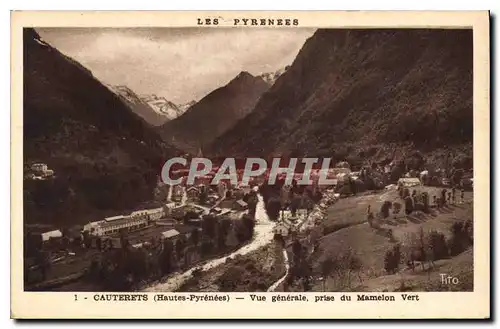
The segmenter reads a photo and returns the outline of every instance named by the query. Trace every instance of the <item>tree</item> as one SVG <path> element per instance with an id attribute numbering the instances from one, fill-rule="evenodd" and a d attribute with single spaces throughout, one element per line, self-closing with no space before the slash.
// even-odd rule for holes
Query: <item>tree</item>
<path id="1" fill-rule="evenodd" d="M 231 220 L 228 218 L 223 218 L 219 220 L 219 225 L 217 225 L 218 230 L 217 235 L 217 243 L 219 250 L 223 250 L 226 246 L 226 242 L 227 236 L 231 228 Z"/>
<path id="2" fill-rule="evenodd" d="M 291 199 L 290 209 L 291 211 L 292 216 L 296 216 L 296 212 L 298 209 L 301 203 L 301 198 L 297 197 L 298 196 L 293 196 Z"/>
<path id="3" fill-rule="evenodd" d="M 413 201 L 411 197 L 409 196 L 408 195 L 405 199 L 405 211 L 406 215 L 410 215 L 413 211 Z"/>
<path id="4" fill-rule="evenodd" d="M 448 248 L 444 234 L 438 232 L 434 230 L 429 233 L 429 246 L 433 253 L 433 256 L 434 260 L 437 260 L 445 258 L 448 256 Z"/>
<path id="5" fill-rule="evenodd" d="M 402 207 L 401 204 L 402 203 L 397 202 L 394 202 L 393 205 L 393 214 L 395 219 L 400 212 Z"/>
<path id="6" fill-rule="evenodd" d="M 401 257 L 400 245 L 396 243 L 391 249 L 386 252 L 384 259 L 384 267 L 387 273 L 392 274 L 396 272 L 398 270 Z"/>
<path id="7" fill-rule="evenodd" d="M 351 256 L 349 259 L 348 268 L 350 272 L 352 272 L 356 273 L 361 284 L 362 281 L 361 272 L 363 265 L 361 259 L 355 255 L 351 255 Z"/>
<path id="8" fill-rule="evenodd" d="M 187 242 L 184 236 L 182 234 L 177 240 L 175 244 L 175 249 L 177 257 L 178 261 L 179 260 L 184 257 L 184 252 L 187 246 Z"/>
<path id="9" fill-rule="evenodd" d="M 281 203 L 279 198 L 273 197 L 274 198 L 270 198 L 266 204 L 266 210 L 268 215 L 270 219 L 275 221 L 278 220 L 281 208 Z"/>
<path id="10" fill-rule="evenodd" d="M 120 244 L 122 249 L 124 250 L 128 250 L 129 246 L 129 242 L 124 233 L 122 232 L 120 232 Z"/>
<path id="11" fill-rule="evenodd" d="M 255 223 L 254 219 L 248 215 L 244 214 L 241 220 L 243 224 L 246 229 L 247 234 L 246 235 L 248 240 L 252 238 L 253 236 L 254 231 Z"/>
<path id="12" fill-rule="evenodd" d="M 45 281 L 47 278 L 47 274 L 51 267 L 50 255 L 49 251 L 39 250 L 35 258 L 35 264 L 39 269 L 41 273 L 42 277 L 42 281 Z"/>
<path id="13" fill-rule="evenodd" d="M 384 219 L 388 218 L 390 214 L 390 210 L 392 207 L 392 202 L 388 201 L 384 201 L 381 207 L 380 213 L 381 211 L 382 216 Z"/>
<path id="14" fill-rule="evenodd" d="M 201 254 L 205 256 L 210 255 L 213 251 L 213 243 L 209 240 L 205 240 L 201 243 L 200 250 Z"/>
<path id="15" fill-rule="evenodd" d="M 403 176 L 405 171 L 404 167 L 400 165 L 397 165 L 391 168 L 390 179 L 392 182 L 396 182 L 397 181 Z"/>
<path id="16" fill-rule="evenodd" d="M 211 215 L 205 215 L 204 217 L 203 215 L 202 225 L 202 229 L 203 235 L 207 237 L 212 240 L 216 239 L 217 227 L 217 219 L 215 216 Z"/>
<path id="17" fill-rule="evenodd" d="M 172 259 L 173 255 L 174 247 L 171 241 L 166 239 L 163 242 L 163 247 L 162 251 L 159 255 L 160 259 L 159 264 L 160 262 L 160 267 L 163 274 L 164 275 L 168 274 L 172 271 L 173 267 L 173 263 Z"/>
<path id="18" fill-rule="evenodd" d="M 190 239 L 191 243 L 196 247 L 198 244 L 200 240 L 200 233 L 198 229 L 199 228 L 194 228 L 191 232 Z"/>
<path id="19" fill-rule="evenodd" d="M 257 194 L 253 191 L 251 191 L 248 195 L 247 199 L 243 201 L 247 202 L 248 206 L 248 212 L 250 216 L 255 217 L 257 202 L 258 204 L 258 199 Z"/>
<path id="20" fill-rule="evenodd" d="M 330 258 L 325 258 L 321 264 L 321 272 L 323 280 L 323 291 L 326 291 L 326 281 L 327 279 L 331 274 L 334 269 L 334 263 L 332 259 Z"/>
<path id="21" fill-rule="evenodd" d="M 199 203 L 201 204 L 205 204 L 208 198 L 208 192 L 206 188 L 202 188 L 200 191 L 199 196 Z"/>
<path id="22" fill-rule="evenodd" d="M 96 245 L 98 250 L 101 251 L 102 251 L 103 247 L 102 246 L 102 240 L 99 236 L 96 240 Z"/>
<path id="23" fill-rule="evenodd" d="M 189 210 L 184 214 L 183 219 L 184 225 L 189 225 L 189 221 L 192 219 L 196 219 L 199 218 L 199 214 L 192 210 Z"/>
<path id="24" fill-rule="evenodd" d="M 351 191 L 355 196 L 357 192 L 357 188 L 355 180 L 350 177 L 348 179 L 348 183 Z"/>
<path id="25" fill-rule="evenodd" d="M 429 196 L 428 192 L 423 192 L 421 195 L 421 201 L 423 205 L 423 211 L 427 213 L 430 211 Z"/>
<path id="26" fill-rule="evenodd" d="M 91 246 L 91 240 L 90 235 L 88 231 L 84 231 L 82 235 L 83 237 L 83 243 L 86 248 L 90 248 Z"/>
<path id="27" fill-rule="evenodd" d="M 408 169 L 413 170 L 417 170 L 417 171 L 422 169 L 425 163 L 425 160 L 421 153 L 417 151 L 418 152 L 414 152 L 406 161 Z"/>

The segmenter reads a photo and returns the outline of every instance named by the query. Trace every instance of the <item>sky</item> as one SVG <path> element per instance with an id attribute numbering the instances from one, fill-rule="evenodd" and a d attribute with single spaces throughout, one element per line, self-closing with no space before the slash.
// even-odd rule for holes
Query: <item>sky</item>
<path id="1" fill-rule="evenodd" d="M 79 62 L 92 71 L 94 76 L 104 83 L 111 85 L 126 85 L 139 95 L 155 94 L 179 104 L 200 99 L 212 91 L 226 84 L 241 71 L 247 71 L 254 75 L 275 71 L 291 64 L 304 43 L 316 30 L 307 28 L 148 28 L 36 28 L 43 40 Z"/>

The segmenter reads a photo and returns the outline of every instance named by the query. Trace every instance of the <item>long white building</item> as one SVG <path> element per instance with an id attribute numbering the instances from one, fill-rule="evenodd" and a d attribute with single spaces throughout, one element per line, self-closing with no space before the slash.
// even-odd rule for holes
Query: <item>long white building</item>
<path id="1" fill-rule="evenodd" d="M 84 231 L 88 231 L 91 235 L 98 236 L 110 235 L 122 231 L 132 231 L 144 228 L 148 225 L 150 221 L 156 221 L 164 217 L 165 213 L 164 209 L 162 208 L 158 208 L 135 211 L 128 215 L 122 215 L 107 217 L 103 220 L 89 223 L 84 226 Z"/>

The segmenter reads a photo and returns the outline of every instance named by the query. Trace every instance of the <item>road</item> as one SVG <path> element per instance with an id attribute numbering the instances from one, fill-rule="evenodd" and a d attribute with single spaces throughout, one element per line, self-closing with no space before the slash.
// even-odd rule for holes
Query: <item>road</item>
<path id="1" fill-rule="evenodd" d="M 158 283 L 144 289 L 143 292 L 171 292 L 175 291 L 181 287 L 183 283 L 191 277 L 194 270 L 199 268 L 200 270 L 205 271 L 225 263 L 226 259 L 230 257 L 232 258 L 238 255 L 244 255 L 256 250 L 268 244 L 272 241 L 274 233 L 273 234 L 274 223 L 270 221 L 265 210 L 264 203 L 262 196 L 258 193 L 258 202 L 256 208 L 256 216 L 255 214 L 256 224 L 254 230 L 254 237 L 252 241 L 234 252 L 230 255 L 208 261 L 205 265 L 195 267 L 185 272 L 176 274 L 170 277 L 166 282 Z"/>

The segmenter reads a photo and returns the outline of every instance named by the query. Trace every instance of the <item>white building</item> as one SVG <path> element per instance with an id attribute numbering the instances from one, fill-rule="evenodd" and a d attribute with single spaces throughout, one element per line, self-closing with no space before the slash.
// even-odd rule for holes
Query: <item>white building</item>
<path id="1" fill-rule="evenodd" d="M 281 221 L 273 228 L 273 233 L 279 235 L 280 235 L 283 237 L 287 237 L 290 233 L 291 229 L 291 225 L 285 222 Z"/>
<path id="2" fill-rule="evenodd" d="M 162 233 L 162 238 L 165 239 L 172 239 L 178 237 L 180 233 L 175 229 L 171 229 L 171 230 L 166 231 Z"/>
<path id="3" fill-rule="evenodd" d="M 45 232 L 41 234 L 42 238 L 42 242 L 43 240 L 44 242 L 49 240 L 52 238 L 61 238 L 62 236 L 62 232 L 59 230 L 52 230 L 54 231 Z"/>
<path id="4" fill-rule="evenodd" d="M 164 217 L 165 216 L 165 212 L 163 207 L 161 207 L 159 208 L 149 209 L 145 211 L 147 211 L 147 215 L 151 221 L 156 221 Z"/>
<path id="5" fill-rule="evenodd" d="M 147 216 L 137 216 L 133 217 L 120 215 L 120 216 L 107 217 L 104 221 L 99 223 L 95 230 L 94 235 L 100 236 L 112 234 L 117 233 L 123 230 L 130 231 L 144 228 L 148 225 L 148 220 Z"/>
<path id="6" fill-rule="evenodd" d="M 48 170 L 48 168 L 47 164 L 41 163 L 35 163 L 31 165 L 31 170 L 35 171 L 36 172 L 44 172 Z"/>

